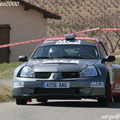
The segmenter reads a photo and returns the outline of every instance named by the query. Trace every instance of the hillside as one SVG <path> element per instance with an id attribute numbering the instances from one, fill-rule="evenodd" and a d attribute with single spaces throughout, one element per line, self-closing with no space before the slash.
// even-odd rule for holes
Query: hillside
<path id="1" fill-rule="evenodd" d="M 115 19 L 119 17 L 120 17 L 120 0 L 25 0 L 30 2 L 32 2 L 31 3 L 41 7 L 57 14 L 61 15 L 62 19 L 63 20 L 58 20 L 48 19 L 48 36 L 52 36 L 57 35 L 63 33 L 68 33 L 76 31 L 80 29 L 83 29 L 87 27 L 87 25 L 89 25 L 89 27 L 91 22 L 93 24 L 95 20 L 98 21 L 96 20 L 100 21 L 98 24 L 97 22 L 95 26 L 102 27 L 100 26 L 104 27 L 104 22 L 104 17 L 115 18 Z M 100 20 L 100 19 L 103 19 L 102 23 Z M 93 26 L 92 24 L 91 28 Z M 90 22 L 87 24 L 86 23 Z M 105 27 L 107 27 L 106 25 Z"/>

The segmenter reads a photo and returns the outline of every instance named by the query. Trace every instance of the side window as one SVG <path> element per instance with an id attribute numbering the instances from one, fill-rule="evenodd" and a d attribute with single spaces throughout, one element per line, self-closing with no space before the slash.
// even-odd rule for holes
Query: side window
<path id="1" fill-rule="evenodd" d="M 107 57 L 108 55 L 108 54 L 103 44 L 101 42 L 99 43 L 100 45 L 101 52 L 103 57 Z"/>

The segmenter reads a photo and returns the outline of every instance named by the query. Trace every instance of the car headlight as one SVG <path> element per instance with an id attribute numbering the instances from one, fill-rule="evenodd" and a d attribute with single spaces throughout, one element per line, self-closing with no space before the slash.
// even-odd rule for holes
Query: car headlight
<path id="1" fill-rule="evenodd" d="M 80 73 L 80 77 L 91 77 L 98 76 L 98 73 L 95 67 L 93 66 L 88 66 L 84 68 Z"/>
<path id="2" fill-rule="evenodd" d="M 31 67 L 27 66 L 26 66 L 21 70 L 20 77 L 30 77 L 28 78 L 32 77 L 31 78 L 35 77 L 35 74 Z"/>

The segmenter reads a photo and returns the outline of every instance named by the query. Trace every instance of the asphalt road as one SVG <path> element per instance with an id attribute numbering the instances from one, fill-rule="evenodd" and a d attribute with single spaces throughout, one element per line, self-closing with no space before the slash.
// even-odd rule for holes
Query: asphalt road
<path id="1" fill-rule="evenodd" d="M 58 101 L 48 101 L 48 103 L 38 103 L 35 101 L 32 102 L 27 105 L 20 106 L 15 104 L 16 103 L 1 103 L 0 106 L 0 120 L 120 120 L 120 103 L 110 103 L 108 107 L 98 107 L 96 101 L 60 101 L 56 100 Z"/>

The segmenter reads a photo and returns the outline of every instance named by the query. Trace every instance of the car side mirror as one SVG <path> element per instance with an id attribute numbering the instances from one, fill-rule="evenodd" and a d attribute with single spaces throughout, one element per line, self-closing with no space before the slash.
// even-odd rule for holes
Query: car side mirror
<path id="1" fill-rule="evenodd" d="M 116 60 L 115 56 L 109 56 L 105 58 L 103 58 L 102 63 L 107 62 L 112 62 Z"/>
<path id="2" fill-rule="evenodd" d="M 27 56 L 19 56 L 18 59 L 20 62 L 24 62 L 28 61 L 28 60 Z"/>

